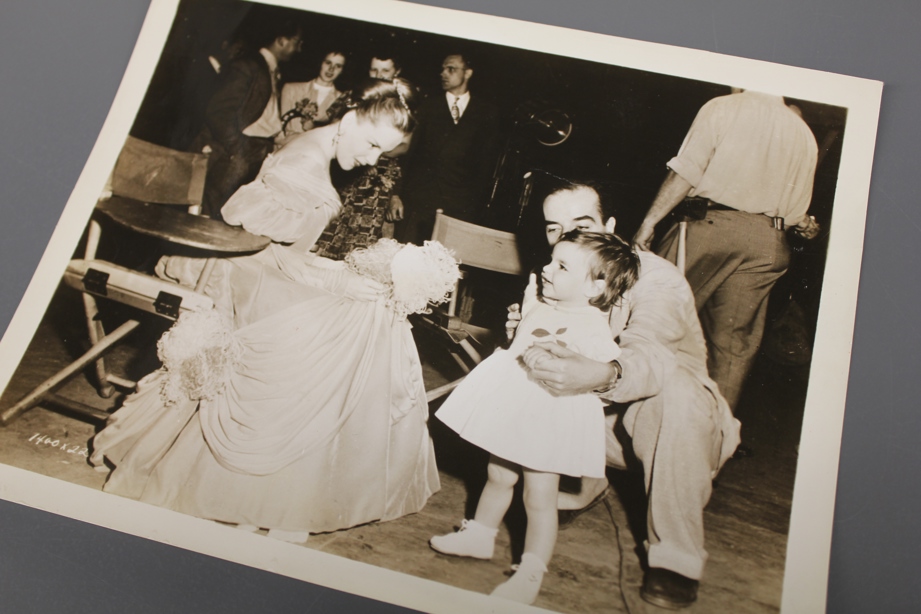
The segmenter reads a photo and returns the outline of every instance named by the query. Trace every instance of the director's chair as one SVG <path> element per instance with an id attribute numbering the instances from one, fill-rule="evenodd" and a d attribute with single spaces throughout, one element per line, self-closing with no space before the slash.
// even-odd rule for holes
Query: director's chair
<path id="1" fill-rule="evenodd" d="M 135 382 L 107 372 L 103 356 L 141 324 L 139 320 L 131 318 L 109 333 L 104 330 L 96 298 L 104 298 L 170 320 L 176 320 L 182 312 L 210 310 L 214 303 L 203 291 L 215 261 L 215 253 L 226 255 L 260 251 L 270 243 L 269 239 L 200 215 L 208 158 L 207 154 L 180 152 L 129 136 L 119 156 L 103 195 L 98 202 L 88 226 L 84 257 L 71 260 L 61 281 L 81 292 L 91 348 L 0 414 L 0 424 L 5 426 L 24 412 L 43 402 L 62 407 L 80 416 L 94 420 L 107 420 L 109 413 L 59 395 L 54 391 L 90 364 L 94 362 L 99 394 L 106 399 L 114 393 L 114 385 L 130 390 L 135 388 Z M 97 257 L 103 227 L 100 218 L 106 218 L 123 228 L 167 243 L 197 250 L 207 260 L 195 288 L 190 288 Z"/>
<path id="2" fill-rule="evenodd" d="M 439 209 L 436 214 L 432 240 L 439 242 L 452 251 L 462 266 L 462 273 L 446 307 L 438 306 L 432 307 L 431 313 L 417 316 L 414 323 L 425 329 L 432 331 L 446 346 L 452 357 L 464 373 L 469 373 L 472 367 L 482 361 L 484 353 L 492 350 L 489 340 L 493 335 L 492 331 L 466 322 L 457 314 L 459 290 L 467 269 L 480 269 L 518 277 L 523 274 L 516 237 L 513 233 L 488 228 L 447 216 Z M 454 381 L 426 392 L 429 403 L 447 394 L 457 386 L 463 378 Z"/>

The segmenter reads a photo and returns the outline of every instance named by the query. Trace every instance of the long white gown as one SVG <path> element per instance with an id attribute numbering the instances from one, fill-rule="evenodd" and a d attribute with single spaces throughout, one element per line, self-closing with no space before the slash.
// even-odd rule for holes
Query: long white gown
<path id="1" fill-rule="evenodd" d="M 327 532 L 376 520 L 388 520 L 419 511 L 440 485 L 427 423 L 428 412 L 419 359 L 409 325 L 382 302 L 354 301 L 342 295 L 344 271 L 306 251 L 338 209 L 338 199 L 307 132 L 268 159 L 255 182 L 241 189 L 222 210 L 226 220 L 290 245 L 275 243 L 259 254 L 219 261 L 206 289 L 220 310 L 234 320 L 234 337 L 243 349 L 225 389 L 210 399 L 166 404 L 161 394 L 165 370 L 147 376 L 93 441 L 92 464 L 114 466 L 104 490 L 199 517 L 289 531 Z M 189 283 L 203 264 L 193 259 L 174 258 L 160 264 L 160 274 Z"/>

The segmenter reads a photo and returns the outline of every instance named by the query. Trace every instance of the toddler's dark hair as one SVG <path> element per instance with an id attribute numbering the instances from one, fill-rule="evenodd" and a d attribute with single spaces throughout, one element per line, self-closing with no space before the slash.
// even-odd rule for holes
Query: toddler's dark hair
<path id="1" fill-rule="evenodd" d="M 591 278 L 605 281 L 605 290 L 599 295 L 588 302 L 602 311 L 607 311 L 618 304 L 623 294 L 635 285 L 639 272 L 639 257 L 628 243 L 613 234 L 573 230 L 563 235 L 558 242 L 570 242 L 590 250 L 593 256 L 589 265 L 589 273 Z"/>

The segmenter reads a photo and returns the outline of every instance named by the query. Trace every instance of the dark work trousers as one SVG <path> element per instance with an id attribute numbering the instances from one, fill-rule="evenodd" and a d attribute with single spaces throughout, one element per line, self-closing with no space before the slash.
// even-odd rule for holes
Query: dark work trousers
<path id="1" fill-rule="evenodd" d="M 704 220 L 693 220 L 688 223 L 686 277 L 693 291 L 700 320 L 708 345 L 708 370 L 734 413 L 743 387 L 762 341 L 769 295 L 775 283 L 787 270 L 790 259 L 790 251 L 785 232 L 775 229 L 771 217 L 731 210 L 709 210 Z M 675 225 L 664 237 L 658 253 L 672 262 L 676 262 L 678 229 Z"/>

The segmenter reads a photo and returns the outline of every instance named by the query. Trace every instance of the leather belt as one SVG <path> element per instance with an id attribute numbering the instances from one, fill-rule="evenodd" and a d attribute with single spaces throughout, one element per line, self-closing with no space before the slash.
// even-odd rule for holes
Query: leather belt
<path id="1" fill-rule="evenodd" d="M 781 231 L 785 230 L 784 217 L 779 217 L 769 216 L 765 214 L 754 214 L 746 212 L 718 203 L 706 198 L 698 197 L 688 197 L 681 202 L 675 210 L 676 215 L 687 220 L 701 220 L 705 219 L 708 211 L 730 211 L 740 213 L 747 213 L 751 215 L 765 215 L 771 222 L 775 229 Z"/>

